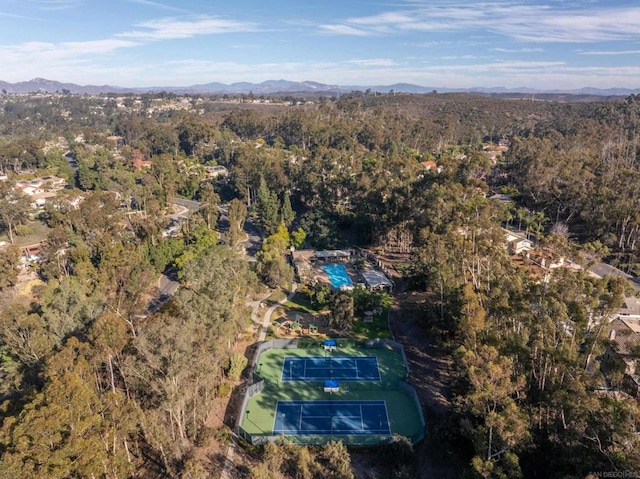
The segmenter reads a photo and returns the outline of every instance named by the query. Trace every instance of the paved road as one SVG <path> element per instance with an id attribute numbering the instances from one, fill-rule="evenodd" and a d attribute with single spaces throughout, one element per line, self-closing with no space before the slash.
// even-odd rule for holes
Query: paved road
<path id="1" fill-rule="evenodd" d="M 247 235 L 247 239 L 243 243 L 244 249 L 246 253 L 248 261 L 255 261 L 255 254 L 261 249 L 263 240 L 262 231 L 253 221 L 251 218 L 247 218 L 244 225 L 244 230 Z M 221 234 L 221 238 L 224 239 L 225 234 L 229 229 L 229 221 L 228 216 L 229 204 L 224 204 L 219 206 L 219 211 L 220 215 L 218 221 L 218 230 Z"/>
<path id="2" fill-rule="evenodd" d="M 146 309 L 148 313 L 153 313 L 158 311 L 163 304 L 174 296 L 180 285 L 181 284 L 163 273 L 157 281 L 157 287 L 160 293 L 159 297 L 149 302 Z"/>
<path id="3" fill-rule="evenodd" d="M 186 219 L 189 217 L 191 210 L 184 206 L 178 205 L 174 203 L 174 205 L 173 203 L 175 213 L 168 215 L 171 219 L 178 221 L 181 219 Z"/>
<path id="4" fill-rule="evenodd" d="M 250 259 L 254 257 L 257 252 L 261 249 L 263 240 L 263 234 L 261 229 L 255 224 L 251 218 L 247 218 L 244 225 L 244 230 L 247 234 L 247 239 L 244 243 L 245 250 Z"/>
<path id="5" fill-rule="evenodd" d="M 172 202 L 174 204 L 188 208 L 191 211 L 196 211 L 200 208 L 201 204 L 201 203 L 196 201 L 179 198 L 174 198 Z"/>
<path id="6" fill-rule="evenodd" d="M 78 162 L 73 156 L 71 152 L 72 151 L 67 151 L 64 155 L 65 160 L 66 160 L 71 168 L 75 170 L 78 170 Z"/>
<path id="7" fill-rule="evenodd" d="M 180 284 L 179 282 L 175 280 L 164 274 L 162 274 L 158 280 L 158 288 L 161 294 L 165 294 L 173 296 L 177 290 Z"/>

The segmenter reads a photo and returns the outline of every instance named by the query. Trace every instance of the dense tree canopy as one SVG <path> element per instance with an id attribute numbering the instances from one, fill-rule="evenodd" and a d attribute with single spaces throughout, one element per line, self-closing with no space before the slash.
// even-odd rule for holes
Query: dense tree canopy
<path id="1" fill-rule="evenodd" d="M 0 230 L 11 244 L 25 225 L 46 228 L 39 262 L 31 266 L 29 295 L 19 295 L 18 248 L 0 249 L 0 377 L 0 477 L 132 477 L 144 469 L 166 477 L 187 477 L 203 467 L 195 450 L 215 401 L 226 395 L 247 360 L 233 348 L 250 317 L 246 305 L 258 283 L 288 289 L 294 276 L 287 255 L 291 246 L 325 249 L 357 246 L 400 257 L 401 285 L 427 298 L 419 307 L 420 327 L 429 332 L 455 366 L 448 414 L 442 447 L 455 452 L 469 477 L 584 478 L 590 471 L 639 470 L 638 402 L 627 396 L 599 392 L 605 378 L 598 367 L 607 341 L 607 327 L 627 290 L 624 279 L 595 278 L 583 270 L 561 268 L 538 276 L 516 265 L 505 248 L 503 226 L 520 227 L 557 257 L 570 257 L 584 267 L 600 257 L 637 276 L 640 271 L 639 98 L 580 102 L 522 101 L 463 94 L 375 95 L 355 93 L 309 105 L 255 107 L 167 94 L 117 97 L 33 96 L 0 98 L 0 169 L 11 181 L 0 182 Z M 260 450 L 246 474 L 251 477 L 354 477 L 346 447 L 333 441 L 320 449 L 272 443 Z M 334 292 L 319 283 L 310 289 L 311 304 L 331 309 L 330 325 L 348 335 L 355 317 L 379 303 L 391 308 L 403 295 Z M 70 186 L 38 211 L 12 186 L 16 179 L 47 175 L 66 177 Z M 416 477 L 411 460 L 422 452 L 399 440 L 390 459 L 397 477 Z M 253 268 L 242 254 L 246 223 L 257 224 L 265 235 Z M 152 300 L 162 271 L 181 283 L 172 299 L 159 306 Z M 499 139 L 510 146 L 493 162 L 483 148 L 496 149 Z M 207 179 L 207 166 L 223 165 L 229 174 Z M 505 206 L 489 197 L 498 191 L 510 195 Z"/>

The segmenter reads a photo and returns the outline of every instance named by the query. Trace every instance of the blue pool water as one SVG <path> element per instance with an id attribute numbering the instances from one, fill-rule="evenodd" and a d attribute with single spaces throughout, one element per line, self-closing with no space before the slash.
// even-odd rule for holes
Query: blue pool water
<path id="1" fill-rule="evenodd" d="M 334 288 L 339 289 L 343 286 L 352 286 L 353 284 L 350 278 L 347 273 L 345 266 L 341 264 L 337 264 L 333 265 L 329 265 L 321 266 L 328 276 L 330 281 Z"/>

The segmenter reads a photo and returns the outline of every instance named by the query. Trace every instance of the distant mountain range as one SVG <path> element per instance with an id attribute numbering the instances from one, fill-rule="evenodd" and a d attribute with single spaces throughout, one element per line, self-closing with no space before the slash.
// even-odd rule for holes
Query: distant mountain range
<path id="1" fill-rule="evenodd" d="M 459 92 L 481 93 L 491 95 L 526 94 L 559 94 L 605 96 L 627 96 L 631 94 L 640 94 L 640 89 L 612 88 L 608 89 L 586 88 L 575 90 L 537 90 L 525 87 L 508 89 L 503 87 L 487 88 L 462 88 L 428 87 L 405 83 L 399 83 L 390 85 L 352 86 L 331 85 L 310 81 L 297 82 L 284 80 L 270 80 L 259 83 L 242 82 L 229 84 L 215 82 L 184 87 L 160 86 L 141 88 L 134 88 L 106 85 L 79 85 L 71 83 L 65 83 L 39 78 L 28 81 L 13 83 L 0 81 L 0 91 L 4 94 L 20 94 L 44 92 L 52 93 L 89 94 L 114 93 L 155 93 L 164 91 L 168 92 L 186 94 L 247 94 L 252 93 L 256 95 L 316 93 L 314 94 L 336 94 L 354 91 L 388 92 L 422 94 L 436 91 L 440 93 Z"/>

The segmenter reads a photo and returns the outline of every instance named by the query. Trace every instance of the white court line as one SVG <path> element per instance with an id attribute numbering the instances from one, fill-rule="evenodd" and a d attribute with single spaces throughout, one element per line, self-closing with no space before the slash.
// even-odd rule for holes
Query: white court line
<path id="1" fill-rule="evenodd" d="M 301 426 L 302 424 L 302 418 L 303 414 L 302 413 L 302 409 L 303 405 L 300 405 L 299 416 L 299 421 L 298 432 L 301 432 L 302 430 Z"/>
<path id="2" fill-rule="evenodd" d="M 274 431 L 276 430 L 277 415 L 280 401 L 278 400 L 277 400 L 275 413 L 274 414 L 274 422 L 273 426 L 271 430 Z"/>
<path id="3" fill-rule="evenodd" d="M 386 419 L 387 419 L 387 430 L 390 435 L 391 433 L 391 425 L 388 414 L 388 410 L 386 405 L 386 401 L 385 399 L 384 403 Z"/>

